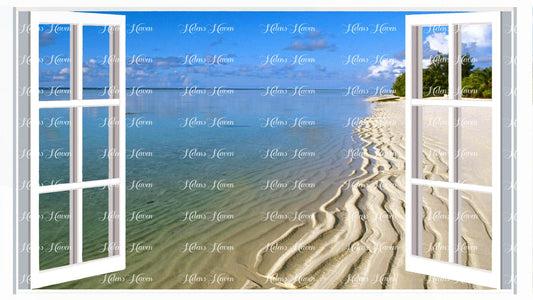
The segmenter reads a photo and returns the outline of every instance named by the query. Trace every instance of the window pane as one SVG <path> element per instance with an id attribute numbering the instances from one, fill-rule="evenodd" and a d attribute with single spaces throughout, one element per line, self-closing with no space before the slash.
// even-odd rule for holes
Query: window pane
<path id="1" fill-rule="evenodd" d="M 83 26 L 83 99 L 110 99 L 109 70 L 110 63 L 116 59 L 110 56 L 109 51 L 109 26 Z"/>
<path id="2" fill-rule="evenodd" d="M 108 116 L 108 107 L 92 107 L 88 108 L 83 108 L 83 181 L 106 179 L 109 177 L 108 171 L 109 169 L 109 158 L 110 158 L 116 155 L 113 149 L 109 149 L 109 143 L 108 139 L 109 133 L 109 128 L 118 125 L 115 123 L 119 120 L 110 120 Z"/>
<path id="3" fill-rule="evenodd" d="M 423 222 L 422 245 L 422 251 L 423 257 L 429 258 L 442 261 L 448 261 L 448 190 L 442 188 L 422 187 L 423 209 Z"/>
<path id="4" fill-rule="evenodd" d="M 464 98 L 491 100 L 492 96 L 492 24 L 475 24 L 473 25 L 461 25 L 460 29 L 461 33 L 462 54 L 460 58 L 461 68 L 461 84 L 462 82 L 461 95 Z"/>
<path id="5" fill-rule="evenodd" d="M 70 179 L 70 171 L 69 167 L 70 159 L 70 122 L 69 109 L 61 108 L 56 108 L 52 109 L 40 109 L 39 114 L 39 146 L 40 150 L 39 167 L 39 185 L 49 185 L 65 183 L 69 183 Z"/>
<path id="6" fill-rule="evenodd" d="M 422 131 L 423 171 L 422 179 L 442 181 L 448 181 L 448 107 L 443 107 L 429 106 L 421 108 L 422 112 Z"/>
<path id="7" fill-rule="evenodd" d="M 48 269 L 63 266 L 69 264 L 69 245 L 70 235 L 69 231 L 70 225 L 69 192 L 65 192 L 51 193 L 39 195 L 39 253 L 40 257 L 39 264 L 40 270 Z"/>
<path id="8" fill-rule="evenodd" d="M 447 25 L 435 25 L 423 27 L 422 37 L 423 41 L 423 72 L 422 76 L 423 82 L 423 98 L 448 98 L 448 45 L 449 41 L 448 38 L 449 34 Z"/>
<path id="9" fill-rule="evenodd" d="M 460 181 L 462 183 L 476 184 L 488 186 L 492 186 L 492 145 L 491 108 L 460 108 L 461 114 L 457 125 L 460 127 L 460 145 L 457 155 L 459 159 Z"/>
<path id="10" fill-rule="evenodd" d="M 118 217 L 108 214 L 108 187 L 98 187 L 98 188 L 84 189 L 83 192 L 83 261 L 91 260 L 108 256 L 108 251 L 109 247 L 114 247 L 118 245 L 108 245 L 108 220 Z"/>
<path id="11" fill-rule="evenodd" d="M 461 191 L 461 212 L 460 216 L 462 241 L 461 244 L 461 249 L 462 265 L 469 266 L 489 270 L 491 270 L 492 254 L 492 209 L 491 204 L 492 198 L 490 194 L 465 191 Z"/>
<path id="12" fill-rule="evenodd" d="M 70 25 L 66 24 L 44 24 L 39 26 L 39 99 L 44 101 L 49 100 L 70 100 Z"/>

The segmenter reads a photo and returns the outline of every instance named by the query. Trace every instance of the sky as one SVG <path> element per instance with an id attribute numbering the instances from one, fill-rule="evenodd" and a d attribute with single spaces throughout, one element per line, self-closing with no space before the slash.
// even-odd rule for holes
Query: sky
<path id="1" fill-rule="evenodd" d="M 405 16 L 422 12 L 105 12 L 126 16 L 126 83 L 127 87 L 162 88 L 183 88 L 187 87 L 262 88 L 277 86 L 284 88 L 303 86 L 318 89 L 344 89 L 348 86 L 360 86 L 365 89 L 380 86 L 390 87 L 398 75 L 404 72 L 405 54 Z M 69 26 L 59 25 L 40 25 L 40 87 L 68 87 L 69 77 Z M 109 31 L 106 27 L 85 26 L 83 34 L 83 61 L 84 87 L 104 87 L 108 85 Z M 491 26 L 473 25 L 462 29 L 463 53 L 471 54 L 475 67 L 490 67 L 491 43 Z M 438 27 L 429 27 L 424 29 L 424 63 L 426 67 L 438 52 L 447 53 L 448 30 Z"/>

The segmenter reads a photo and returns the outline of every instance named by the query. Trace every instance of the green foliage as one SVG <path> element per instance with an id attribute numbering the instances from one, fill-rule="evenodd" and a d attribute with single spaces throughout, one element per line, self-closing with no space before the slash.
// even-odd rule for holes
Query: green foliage
<path id="1" fill-rule="evenodd" d="M 478 98 L 492 98 L 492 67 L 482 69 L 476 69 L 467 77 L 462 79 L 462 89 L 463 97 Z"/>
<path id="2" fill-rule="evenodd" d="M 447 93 L 448 83 L 448 56 L 438 53 L 438 56 L 431 57 L 431 61 L 427 68 L 423 69 L 423 75 L 422 73 L 423 83 L 423 97 L 427 97 L 442 96 Z"/>
<path id="3" fill-rule="evenodd" d="M 405 73 L 403 73 L 397 77 L 392 87 L 393 92 L 394 90 L 394 95 L 402 97 L 405 97 Z"/>
<path id="4" fill-rule="evenodd" d="M 474 68 L 474 66 L 472 62 L 472 59 L 469 53 L 468 53 L 462 57 L 462 61 L 461 68 L 462 78 L 465 78 L 469 76 Z"/>
<path id="5" fill-rule="evenodd" d="M 461 58 L 462 88 L 462 93 L 463 97 L 487 98 L 491 98 L 492 76 L 492 68 L 479 69 L 475 69 L 470 54 L 466 54 Z M 423 97 L 441 97 L 448 94 L 448 55 L 439 53 L 430 59 L 431 61 L 427 68 L 423 69 Z M 396 96 L 405 96 L 405 72 L 398 76 L 393 84 L 392 88 Z"/>

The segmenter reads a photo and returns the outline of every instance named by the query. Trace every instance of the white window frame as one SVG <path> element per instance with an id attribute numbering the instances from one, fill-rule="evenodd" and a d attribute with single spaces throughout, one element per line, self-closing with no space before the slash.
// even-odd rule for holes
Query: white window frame
<path id="1" fill-rule="evenodd" d="M 512 223 L 514 191 L 508 188 L 514 182 L 512 168 L 514 156 L 505 154 L 514 151 L 512 144 L 513 128 L 505 123 L 512 120 L 513 95 L 512 86 L 513 67 L 511 63 L 512 47 L 511 15 L 507 12 L 485 12 L 481 13 L 462 13 L 415 15 L 406 16 L 406 153 L 406 270 L 429 275 L 496 288 L 505 289 L 512 288 L 512 254 L 513 232 Z M 449 155 L 449 182 L 422 179 L 422 107 L 435 105 L 448 108 L 449 124 L 457 124 L 461 107 L 487 107 L 492 109 L 492 186 L 458 183 L 459 175 L 459 163 L 455 155 Z M 460 229 L 460 190 L 488 193 L 492 194 L 492 267 L 490 271 L 460 265 L 461 254 L 457 251 L 461 236 Z M 492 101 L 461 100 L 461 64 L 455 63 L 461 54 L 461 40 L 459 26 L 470 24 L 492 24 Z M 449 100 L 423 99 L 422 90 L 422 27 L 442 24 L 449 27 L 449 73 Z M 428 186 L 448 189 L 449 221 L 449 253 L 447 262 L 422 257 L 422 186 Z M 458 153 L 460 139 L 460 128 L 449 125 L 448 138 L 448 153 Z"/>
<path id="2" fill-rule="evenodd" d="M 29 32 L 19 34 L 19 56 L 28 55 L 32 58 L 26 68 L 20 66 L 19 75 L 19 86 L 27 85 L 30 89 L 29 97 L 22 95 L 18 100 L 20 106 L 19 117 L 27 117 L 31 120 L 39 120 L 39 109 L 54 108 L 70 108 L 70 182 L 63 184 L 39 186 L 39 122 L 25 130 L 21 130 L 20 137 L 19 149 L 30 149 L 29 162 L 19 162 L 19 180 L 29 178 L 30 185 L 29 192 L 20 192 L 19 197 L 20 209 L 29 209 L 30 215 L 39 216 L 39 195 L 46 193 L 70 191 L 70 258 L 69 265 L 43 270 L 39 269 L 39 219 L 29 220 L 29 226 L 20 225 L 19 238 L 19 245 L 25 242 L 31 245 L 29 254 L 19 256 L 19 272 L 28 272 L 31 279 L 25 284 L 21 284 L 18 288 L 29 288 L 33 289 L 55 284 L 125 269 L 125 229 L 125 100 L 125 16 L 116 15 L 68 12 L 40 11 L 20 12 L 19 23 L 29 25 Z M 39 27 L 43 24 L 70 24 L 70 100 L 54 101 L 39 101 L 39 63 L 35 58 L 39 58 Z M 83 111 L 84 107 L 109 107 L 109 117 L 119 123 L 109 127 L 108 147 L 118 154 L 109 157 L 109 173 L 107 179 L 83 181 Z M 110 64 L 109 71 L 110 99 L 83 99 L 83 26 L 110 26 L 109 35 L 109 55 L 115 58 Z M 82 256 L 83 242 L 83 189 L 108 186 L 108 213 L 113 216 L 108 223 L 108 257 L 85 261 Z"/>

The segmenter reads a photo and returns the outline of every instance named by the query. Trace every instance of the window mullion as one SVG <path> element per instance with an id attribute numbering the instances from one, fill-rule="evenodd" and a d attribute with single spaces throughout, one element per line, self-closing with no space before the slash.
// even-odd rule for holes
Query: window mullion
<path id="1" fill-rule="evenodd" d="M 30 57 L 32 57 L 30 65 L 30 83 L 31 87 L 30 98 L 30 120 L 39 120 L 39 63 L 37 59 L 39 56 L 39 14 L 32 12 L 30 14 L 30 28 L 31 32 L 29 45 L 30 49 Z M 30 126 L 30 182 L 34 183 L 30 190 L 30 207 L 31 215 L 39 215 L 39 195 L 38 190 L 35 186 L 39 185 L 39 151 L 39 126 Z M 34 220 L 30 222 L 30 243 L 31 247 L 30 260 L 30 273 L 32 280 L 29 286 L 34 287 L 35 278 L 40 270 L 39 264 L 40 260 L 39 246 L 40 240 L 39 222 Z M 35 125 L 37 122 L 33 122 Z"/>
<path id="2" fill-rule="evenodd" d="M 437 188 L 454 189 L 464 191 L 477 192 L 484 193 L 488 193 L 493 194 L 493 187 L 474 184 L 460 183 L 451 183 L 448 181 L 431 180 L 425 179 L 413 178 L 411 181 L 413 185 L 417 185 Z"/>
<path id="3" fill-rule="evenodd" d="M 83 181 L 83 173 L 82 169 L 83 165 L 83 111 L 82 107 L 74 107 L 70 109 L 70 182 L 79 183 Z M 71 54 L 70 67 L 71 71 L 70 82 L 70 100 L 79 100 L 83 98 L 83 85 L 82 74 L 83 68 L 82 64 L 83 60 L 83 25 L 71 25 L 70 30 L 70 44 Z M 70 264 L 82 263 L 82 256 L 83 230 L 82 226 L 83 208 L 83 189 L 70 190 Z"/>
<path id="4" fill-rule="evenodd" d="M 119 206 L 119 198 L 120 186 L 109 186 L 108 199 L 108 209 L 110 214 L 115 217 L 109 219 L 108 228 L 109 256 L 111 256 L 119 254 L 120 238 L 120 230 L 119 218 L 122 218 Z M 124 126 L 120 122 L 120 111 L 118 106 L 109 106 L 109 119 L 113 121 L 113 126 L 109 126 L 109 135 L 108 146 L 111 152 L 119 153 L 118 157 L 114 155 L 109 156 L 109 178 L 119 178 L 119 158 L 125 150 L 120 148 L 119 140 L 120 132 L 120 126 Z M 119 88 L 119 70 L 119 36 L 118 27 L 112 26 L 109 31 L 109 45 L 111 61 L 109 65 L 109 79 L 110 93 L 109 95 L 111 99 L 120 98 Z M 120 99 L 120 106 L 125 99 Z"/>
<path id="5" fill-rule="evenodd" d="M 494 104 L 494 101 L 478 100 L 467 100 L 455 99 L 454 101 L 450 101 L 447 99 L 411 99 L 411 104 L 414 106 L 428 106 L 451 107 L 458 107 L 462 108 L 467 107 L 483 107 L 492 108 Z"/>
<path id="6" fill-rule="evenodd" d="M 420 139 L 422 135 L 422 107 L 412 106 L 411 99 L 422 98 L 422 28 L 419 26 L 413 26 L 408 29 L 406 37 L 406 56 L 407 60 L 406 69 L 406 117 L 405 121 L 406 127 L 406 167 L 407 187 L 406 196 L 413 201 L 408 201 L 406 208 L 407 228 L 406 252 L 410 255 L 420 255 L 422 252 L 422 196 L 420 187 L 411 183 L 414 178 L 420 178 L 422 171 L 421 155 L 422 151 L 422 147 Z"/>
<path id="7" fill-rule="evenodd" d="M 413 134 L 416 134 L 415 143 L 413 147 L 416 154 L 413 159 L 414 169 L 415 167 L 414 176 L 417 178 L 423 178 L 423 147 L 422 143 L 423 129 L 423 108 L 421 107 L 414 108 L 414 114 L 413 118 L 415 123 Z M 416 26 L 416 56 L 415 60 L 416 72 L 413 76 L 416 76 L 416 98 L 423 98 L 423 28 L 420 26 Z M 419 185 L 414 188 L 416 199 L 417 213 L 416 217 L 417 255 L 422 255 L 423 251 L 423 204 L 422 189 Z"/>
<path id="8" fill-rule="evenodd" d="M 449 100 L 454 101 L 461 98 L 461 38 L 460 25 L 450 24 L 449 29 L 448 78 L 448 92 Z M 461 206 L 460 191 L 455 189 L 449 189 L 448 193 L 449 217 L 448 244 L 449 262 L 460 264 L 461 262 L 460 248 L 461 240 L 461 222 L 459 217 L 461 212 Z M 460 147 L 460 126 L 458 126 L 460 117 L 460 107 L 448 107 L 448 139 L 448 163 L 449 167 L 448 171 L 449 183 L 455 183 L 459 181 L 459 169 L 460 158 L 458 154 Z"/>
<path id="9" fill-rule="evenodd" d="M 92 107 L 118 106 L 120 103 L 120 99 L 86 99 L 82 100 L 74 100 L 66 101 L 62 100 L 42 101 L 38 104 L 40 108 L 66 108 L 85 107 L 83 108 Z"/>

